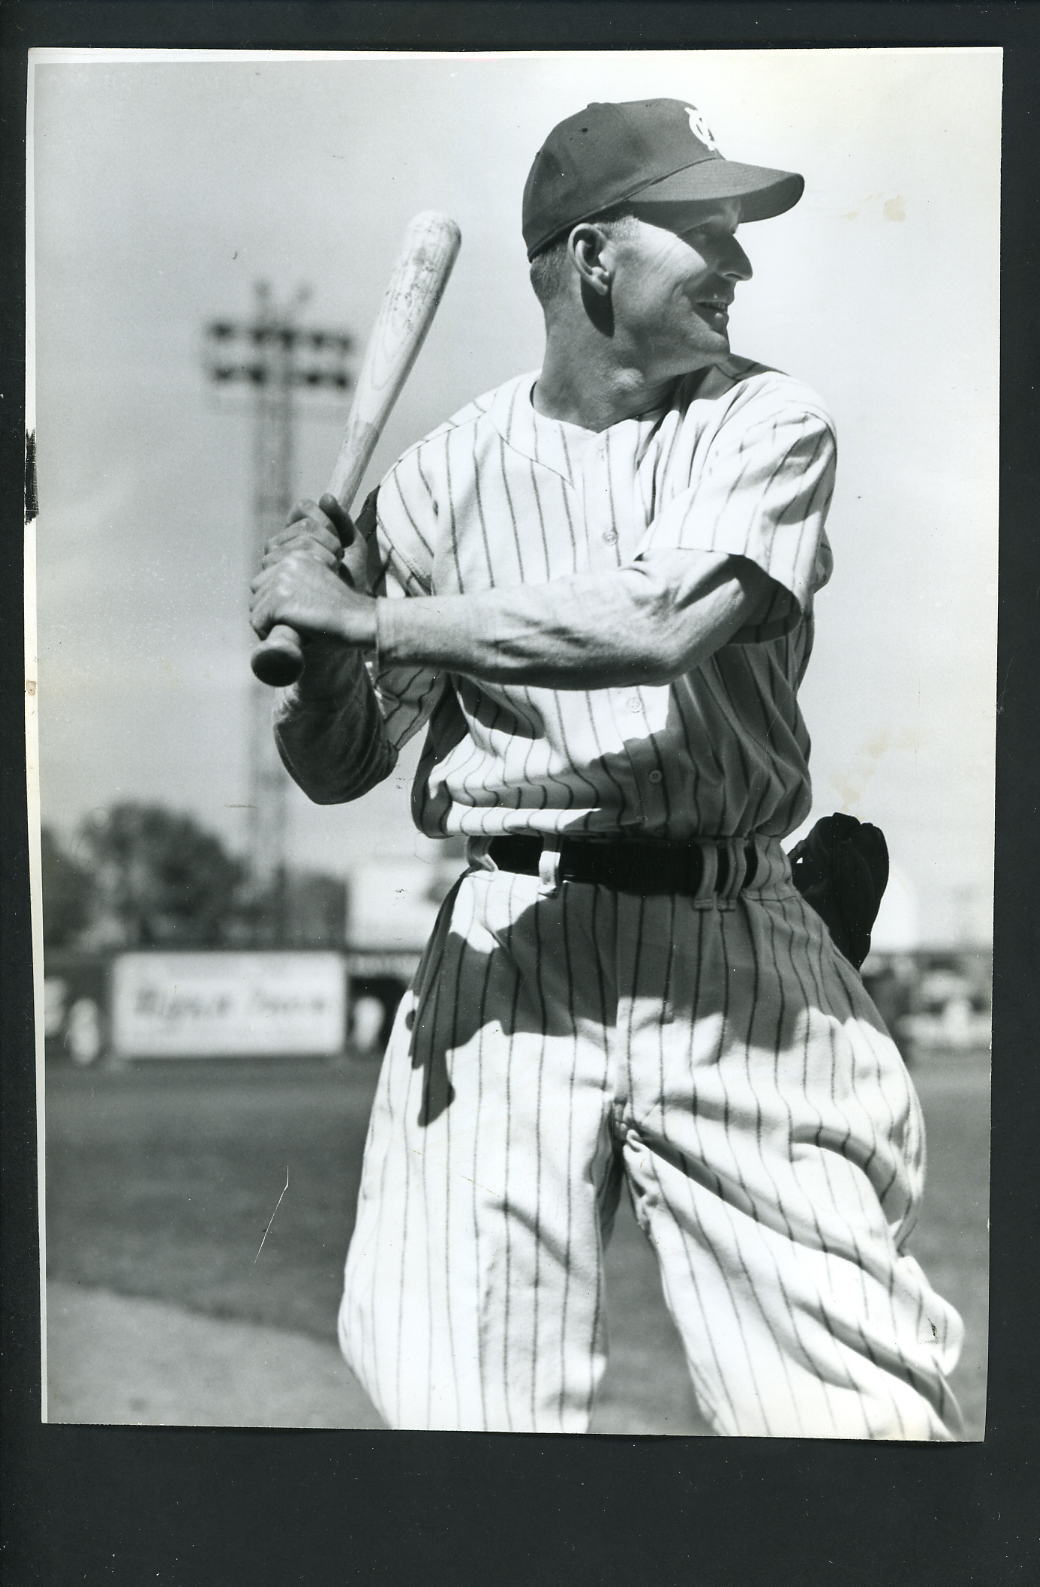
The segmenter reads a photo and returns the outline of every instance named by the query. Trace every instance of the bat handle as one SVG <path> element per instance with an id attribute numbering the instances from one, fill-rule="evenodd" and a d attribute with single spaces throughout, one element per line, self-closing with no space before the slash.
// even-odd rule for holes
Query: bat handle
<path id="1" fill-rule="evenodd" d="M 250 663 L 254 676 L 262 683 L 271 687 L 285 687 L 297 681 L 304 667 L 304 655 L 299 635 L 290 625 L 276 623 L 261 643 L 254 648 Z M 344 487 L 327 491 L 318 504 L 328 511 L 333 511 L 336 500 L 344 512 L 348 512 L 361 475 L 371 453 L 371 445 L 366 455 L 360 456 L 346 478 Z M 349 524 L 337 526 L 345 550 L 354 540 L 354 527 Z"/>
<path id="2" fill-rule="evenodd" d="M 254 650 L 251 657 L 251 666 L 254 676 L 261 682 L 271 687 L 285 687 L 297 681 L 303 669 L 304 659 L 299 637 L 294 629 L 284 624 L 276 624 L 266 637 Z"/>

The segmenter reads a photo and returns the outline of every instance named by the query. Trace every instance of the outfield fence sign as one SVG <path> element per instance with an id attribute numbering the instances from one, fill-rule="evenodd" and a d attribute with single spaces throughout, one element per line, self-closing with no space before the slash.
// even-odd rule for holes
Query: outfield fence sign
<path id="1" fill-rule="evenodd" d="M 214 951 L 206 952 L 126 952 L 113 959 L 111 989 L 111 1049 L 118 1058 L 210 1057 L 302 1055 L 334 1056 L 345 1046 L 347 1009 L 345 968 L 342 954 L 330 951 Z"/>

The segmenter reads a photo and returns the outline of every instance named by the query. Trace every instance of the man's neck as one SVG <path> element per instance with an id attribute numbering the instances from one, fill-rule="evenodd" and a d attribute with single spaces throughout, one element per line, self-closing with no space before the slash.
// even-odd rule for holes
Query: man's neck
<path id="1" fill-rule="evenodd" d="M 550 337 L 547 342 L 543 366 L 533 393 L 533 404 L 537 413 L 596 432 L 663 404 L 667 401 L 678 376 L 649 381 L 642 370 L 617 360 L 609 349 L 565 347 Z"/>

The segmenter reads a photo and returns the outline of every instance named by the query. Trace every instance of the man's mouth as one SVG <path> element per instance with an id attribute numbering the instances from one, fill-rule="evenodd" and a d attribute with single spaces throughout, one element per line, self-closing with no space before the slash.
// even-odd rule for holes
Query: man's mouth
<path id="1" fill-rule="evenodd" d="M 699 300 L 698 308 L 722 325 L 728 324 L 728 311 L 731 300 L 725 299 L 713 299 L 709 300 Z"/>

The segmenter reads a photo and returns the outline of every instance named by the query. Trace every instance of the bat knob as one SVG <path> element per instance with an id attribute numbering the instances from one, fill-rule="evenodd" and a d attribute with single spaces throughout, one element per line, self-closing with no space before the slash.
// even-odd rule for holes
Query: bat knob
<path id="1" fill-rule="evenodd" d="M 303 668 L 303 654 L 298 637 L 292 628 L 279 624 L 272 629 L 265 640 L 255 649 L 251 657 L 251 667 L 256 679 L 271 687 L 285 687 L 298 680 Z"/>

